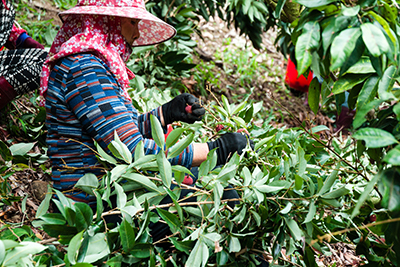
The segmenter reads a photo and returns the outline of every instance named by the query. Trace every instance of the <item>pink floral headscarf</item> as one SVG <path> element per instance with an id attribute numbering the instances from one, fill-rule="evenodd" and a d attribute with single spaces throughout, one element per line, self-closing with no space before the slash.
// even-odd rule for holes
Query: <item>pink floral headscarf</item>
<path id="1" fill-rule="evenodd" d="M 41 75 L 40 86 L 40 94 L 43 98 L 40 101 L 40 105 L 44 107 L 46 93 L 48 86 L 48 81 L 50 73 L 56 62 L 60 59 L 78 53 L 93 53 L 105 62 L 115 76 L 122 88 L 127 99 L 131 100 L 127 91 L 129 87 L 129 79 L 132 79 L 136 76 L 126 67 L 125 63 L 130 57 L 132 50 L 126 42 L 121 33 L 120 18 L 112 16 L 86 15 L 70 15 L 65 20 L 63 25 L 59 31 L 50 49 L 47 59 L 44 64 Z"/>

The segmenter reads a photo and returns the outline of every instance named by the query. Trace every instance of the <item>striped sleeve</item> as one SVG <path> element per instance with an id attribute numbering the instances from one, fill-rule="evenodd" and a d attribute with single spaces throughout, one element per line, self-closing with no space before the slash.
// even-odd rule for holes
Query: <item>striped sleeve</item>
<path id="1" fill-rule="evenodd" d="M 133 153 L 137 145 L 140 141 L 144 141 L 145 154 L 156 154 L 161 150 L 152 139 L 145 138 L 142 133 L 143 131 L 147 137 L 151 136 L 151 131 L 149 132 L 148 118 L 142 115 L 138 121 L 137 113 L 129 111 L 132 107 L 126 107 L 126 101 L 116 81 L 113 76 L 99 60 L 96 56 L 91 57 L 78 58 L 72 63 L 66 77 L 65 94 L 65 100 L 81 123 L 85 131 L 95 140 L 99 143 L 104 150 L 109 152 L 107 147 L 114 138 L 114 132 L 115 130 L 121 140 L 130 150 Z M 181 165 L 190 168 L 192 163 L 193 155 L 193 148 L 191 144 L 180 155 L 175 158 L 170 160 L 172 164 Z M 138 123 L 142 127 L 142 131 L 138 128 Z M 156 110 L 154 115 L 158 115 Z"/>
<path id="2" fill-rule="evenodd" d="M 143 136 L 143 137 L 148 138 L 152 138 L 151 128 L 150 121 L 150 115 L 152 115 L 158 118 L 159 121 L 161 122 L 160 116 L 161 112 L 161 106 L 157 108 L 152 110 L 152 111 L 142 114 L 138 117 L 138 122 L 139 130 Z M 167 133 L 167 127 L 163 127 L 164 134 Z"/>

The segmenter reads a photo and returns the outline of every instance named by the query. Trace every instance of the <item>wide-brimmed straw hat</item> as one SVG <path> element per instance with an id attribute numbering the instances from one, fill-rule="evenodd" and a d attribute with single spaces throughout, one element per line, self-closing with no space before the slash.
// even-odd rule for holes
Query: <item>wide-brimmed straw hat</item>
<path id="1" fill-rule="evenodd" d="M 157 44 L 168 40 L 175 36 L 176 32 L 175 28 L 156 17 L 146 10 L 144 0 L 78 0 L 78 4 L 73 8 L 63 12 L 59 13 L 60 19 L 65 20 L 68 15 L 83 15 L 83 14 L 112 16 L 136 19 L 140 19 L 139 28 L 140 36 L 133 44 L 133 46 L 144 46 Z"/>

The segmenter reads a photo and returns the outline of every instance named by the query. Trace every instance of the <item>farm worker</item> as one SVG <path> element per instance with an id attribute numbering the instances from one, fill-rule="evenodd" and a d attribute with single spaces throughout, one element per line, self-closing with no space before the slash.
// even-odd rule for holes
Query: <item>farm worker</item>
<path id="1" fill-rule="evenodd" d="M 93 207 L 97 199 L 74 187 L 77 181 L 87 173 L 92 173 L 100 177 L 105 173 L 102 166 L 97 160 L 95 142 L 99 144 L 106 152 L 110 153 L 108 146 L 114 138 L 114 131 L 133 154 L 138 143 L 143 140 L 145 154 L 156 154 L 161 150 L 151 138 L 150 115 L 154 115 L 160 122 L 166 132 L 168 124 L 177 121 L 192 123 L 201 119 L 205 111 L 194 95 L 186 94 L 179 95 L 167 103 L 145 114 L 138 114 L 128 93 L 129 83 L 135 76 L 125 65 L 132 52 L 132 47 L 154 45 L 173 38 L 177 31 L 172 26 L 159 19 L 147 11 L 143 0 L 111 0 L 95 1 L 79 0 L 77 6 L 60 14 L 63 23 L 52 45 L 42 71 L 40 92 L 47 112 L 46 124 L 48 131 L 47 139 L 48 153 L 52 166 L 52 179 L 55 187 L 73 200 L 87 203 Z M 248 136 L 238 133 L 228 133 L 213 142 L 190 144 L 180 155 L 170 160 L 173 165 L 181 165 L 189 168 L 200 165 L 206 158 L 211 149 L 217 148 L 218 164 L 225 164 L 230 154 L 236 152 L 241 153 L 249 142 Z M 230 189 L 227 198 L 238 198 L 238 193 Z M 191 106 L 190 111 L 186 106 Z"/>
<path id="2" fill-rule="evenodd" d="M 25 30 L 15 26 L 14 24 L 15 12 L 11 3 L 7 3 L 6 0 L 2 0 L 0 3 L 0 87 L 0 110 L 17 96 L 30 92 L 39 88 L 40 72 L 47 53 L 43 50 L 43 46 L 28 35 Z"/>
<path id="3" fill-rule="evenodd" d="M 295 65 L 293 61 L 289 58 L 288 57 L 287 70 L 286 68 L 285 79 L 285 83 L 288 87 L 295 95 L 296 95 L 300 94 L 297 92 L 308 93 L 308 89 L 311 82 L 313 78 L 313 73 L 310 71 L 307 77 L 307 78 L 303 75 L 299 76 Z"/>
<path id="4" fill-rule="evenodd" d="M 285 83 L 293 94 L 297 96 L 303 93 L 308 93 L 308 90 L 314 75 L 312 71 L 308 72 L 307 78 L 303 75 L 298 76 L 298 72 L 294 63 L 289 57 L 288 59 L 287 67 L 285 75 Z M 350 110 L 348 106 L 348 97 L 349 93 L 347 91 L 345 95 L 346 98 L 345 103 L 342 104 L 340 113 L 336 119 L 336 127 L 333 132 L 342 131 L 347 134 L 347 130 L 351 127 L 352 122 L 355 115 L 355 110 Z M 308 105 L 308 101 L 306 99 L 306 105 Z"/>

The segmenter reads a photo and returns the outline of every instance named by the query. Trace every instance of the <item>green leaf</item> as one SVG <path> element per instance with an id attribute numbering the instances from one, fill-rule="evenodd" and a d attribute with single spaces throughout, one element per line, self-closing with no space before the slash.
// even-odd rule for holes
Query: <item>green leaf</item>
<path id="1" fill-rule="evenodd" d="M 359 14 L 360 9 L 361 9 L 359 5 L 358 5 L 351 7 L 346 7 L 346 6 L 342 4 L 342 8 L 341 13 L 345 16 L 354 17 L 352 16 L 357 16 L 358 12 Z"/>
<path id="2" fill-rule="evenodd" d="M 270 142 L 274 142 L 272 141 L 275 140 L 275 136 L 273 136 L 275 135 L 264 138 L 256 143 L 254 149 L 254 151 L 256 151 L 264 145 Z"/>
<path id="3" fill-rule="evenodd" d="M 253 187 L 260 192 L 265 193 L 274 193 L 279 191 L 283 189 L 285 189 L 285 187 L 283 186 L 274 186 L 264 185 L 261 185 Z"/>
<path id="4" fill-rule="evenodd" d="M 140 174 L 136 173 L 129 173 L 123 175 L 123 178 L 133 181 L 140 184 L 146 188 L 148 190 L 157 192 L 161 194 L 163 193 L 149 178 Z"/>
<path id="5" fill-rule="evenodd" d="M 0 240 L 0 265 L 3 266 L 2 263 L 5 258 L 6 253 L 5 249 L 5 245 L 4 245 L 3 241 Z"/>
<path id="6" fill-rule="evenodd" d="M 323 195 L 322 194 L 321 198 L 328 199 L 334 199 L 340 197 L 349 193 L 351 191 L 348 189 L 344 187 L 346 186 L 344 186 Z"/>
<path id="7" fill-rule="evenodd" d="M 390 150 L 386 155 L 383 160 L 383 161 L 388 163 L 389 164 L 396 166 L 400 166 L 400 146 L 396 146 L 396 147 Z"/>
<path id="8" fill-rule="evenodd" d="M 361 83 L 366 80 L 369 76 L 370 75 L 360 75 L 352 74 L 348 74 L 339 78 L 339 80 L 335 82 L 332 91 L 333 94 L 339 94 L 351 89 L 358 84 Z"/>
<path id="9" fill-rule="evenodd" d="M 377 128 L 363 128 L 354 133 L 353 137 L 358 140 L 364 140 L 366 144 L 366 147 L 371 148 L 376 148 L 385 147 L 399 142 L 396 139 L 391 133 L 381 129 Z"/>
<path id="10" fill-rule="evenodd" d="M 151 128 L 152 132 L 152 136 L 157 145 L 164 151 L 165 138 L 164 135 L 163 130 L 159 121 L 157 117 L 156 117 L 151 114 L 150 117 Z"/>
<path id="11" fill-rule="evenodd" d="M 95 145 L 98 152 L 100 156 L 100 159 L 108 162 L 112 164 L 117 164 L 117 160 L 105 152 L 101 146 L 96 142 L 95 141 Z"/>
<path id="12" fill-rule="evenodd" d="M 353 121 L 353 127 L 356 129 L 362 126 L 362 125 L 366 120 L 365 116 L 373 109 L 379 106 L 385 100 L 377 99 L 363 106 L 358 110 L 357 109 L 356 115 Z"/>
<path id="13" fill-rule="evenodd" d="M 400 174 L 397 169 L 392 168 L 382 172 L 382 176 L 378 183 L 379 191 L 382 192 L 382 207 L 386 208 L 391 212 L 395 213 L 400 211 Z"/>
<path id="14" fill-rule="evenodd" d="M 321 24 L 323 28 L 322 36 L 323 54 L 324 55 L 326 55 L 326 53 L 332 41 L 337 34 L 339 32 L 347 28 L 349 24 L 350 24 L 352 19 L 350 17 L 344 16 L 335 16 L 333 17 L 329 17 L 323 20 Z"/>
<path id="15" fill-rule="evenodd" d="M 184 149 L 185 149 L 192 143 L 194 138 L 194 134 L 192 133 L 181 140 L 169 149 L 168 154 L 168 159 L 174 158 L 180 155 Z"/>
<path id="16" fill-rule="evenodd" d="M 293 0 L 293 2 L 299 3 L 299 4 L 309 8 L 312 8 L 324 6 L 337 1 L 338 0 Z"/>
<path id="17" fill-rule="evenodd" d="M 312 221 L 316 213 L 316 208 L 315 201 L 311 201 L 309 208 L 309 212 L 308 212 L 306 217 L 303 223 L 308 223 Z"/>
<path id="18" fill-rule="evenodd" d="M 297 148 L 296 153 L 297 151 L 298 164 L 299 162 L 298 173 L 296 173 L 300 176 L 302 176 L 305 172 L 307 165 L 307 160 L 305 158 L 305 153 L 303 148 L 299 145 Z"/>
<path id="19" fill-rule="evenodd" d="M 52 191 L 51 186 L 49 183 L 47 186 L 47 192 L 45 197 L 39 206 L 36 212 L 36 218 L 38 218 L 43 215 L 46 214 L 49 208 L 51 199 L 52 199 Z"/>
<path id="20" fill-rule="evenodd" d="M 295 189 L 297 190 L 301 190 L 303 186 L 304 181 L 302 177 L 297 174 L 295 174 Z"/>
<path id="21" fill-rule="evenodd" d="M 81 202 L 77 202 L 74 204 L 75 208 L 76 217 L 75 220 L 75 224 L 77 228 L 78 231 L 82 231 L 85 230 L 91 225 L 93 216 L 93 212 L 89 205 L 85 203 Z"/>
<path id="22" fill-rule="evenodd" d="M 144 157 L 145 157 L 144 148 L 144 141 L 142 140 L 136 145 L 134 153 L 134 161 L 135 163 L 140 159 Z"/>
<path id="23" fill-rule="evenodd" d="M 297 241 L 301 240 L 302 236 L 303 236 L 303 232 L 302 231 L 299 227 L 297 223 L 297 222 L 292 219 L 284 217 L 284 219 L 291 233 L 293 238 Z"/>
<path id="24" fill-rule="evenodd" d="M 367 57 L 362 57 L 346 71 L 346 73 L 361 74 L 375 73 L 376 72 L 371 63 L 370 59 Z M 359 51 L 359 50 L 363 51 L 361 48 L 360 50 L 358 44 L 356 50 Z M 365 45 L 363 44 L 362 44 L 363 46 Z"/>
<path id="25" fill-rule="evenodd" d="M 238 238 L 233 236 L 230 236 L 229 239 L 229 253 L 235 252 L 239 252 L 241 250 L 241 246 L 240 242 Z"/>
<path id="26" fill-rule="evenodd" d="M 375 98 L 377 91 L 379 78 L 376 76 L 371 76 L 371 77 L 367 79 L 362 88 L 358 96 L 357 101 L 357 110 L 360 110 L 364 105 L 369 103 Z"/>
<path id="27" fill-rule="evenodd" d="M 33 148 L 36 143 L 36 142 L 32 143 L 18 143 L 13 145 L 9 147 L 9 151 L 10 150 L 12 155 L 15 156 L 24 156 Z"/>
<path id="28" fill-rule="evenodd" d="M 382 176 L 382 172 L 380 172 L 372 178 L 365 187 L 363 192 L 360 196 L 355 207 L 354 207 L 353 211 L 351 215 L 351 218 L 353 218 L 359 214 L 360 209 L 364 203 L 367 198 L 369 198 L 370 194 L 374 188 L 374 187 L 376 183 L 380 178 Z"/>
<path id="29" fill-rule="evenodd" d="M 231 111 L 229 102 L 226 96 L 225 95 L 221 95 L 221 99 L 223 103 L 223 107 L 226 112 L 230 115 L 231 115 Z"/>
<path id="30" fill-rule="evenodd" d="M 0 155 L 3 159 L 4 161 L 8 161 L 12 160 L 12 155 L 10 150 L 6 144 L 2 141 L 0 141 Z"/>
<path id="31" fill-rule="evenodd" d="M 219 172 L 217 177 L 216 180 L 220 181 L 223 186 L 228 186 L 228 181 L 234 177 L 237 171 L 237 166 L 235 165 L 225 165 L 223 169 Z"/>
<path id="32" fill-rule="evenodd" d="M 44 231 L 50 236 L 53 237 L 58 237 L 61 235 L 66 235 L 64 236 L 71 235 L 76 235 L 77 231 L 76 227 L 72 227 L 64 225 L 48 224 L 43 224 L 42 226 Z"/>
<path id="33" fill-rule="evenodd" d="M 79 255 L 79 251 L 82 244 L 83 238 L 83 231 L 81 231 L 73 237 L 69 243 L 67 256 L 70 263 L 74 265 L 76 262 L 77 264 L 77 259 Z"/>
<path id="34" fill-rule="evenodd" d="M 2 266 L 17 266 L 18 264 L 21 260 L 29 255 L 33 254 L 34 255 L 43 251 L 47 248 L 47 247 L 37 243 L 33 242 L 22 241 L 15 247 L 9 251 L 8 252 L 5 257 Z"/>
<path id="35" fill-rule="evenodd" d="M 178 128 L 176 129 L 175 129 L 170 133 L 169 134 L 166 141 L 166 149 L 170 148 L 172 146 L 177 143 L 180 138 L 182 134 L 185 130 L 184 128 Z"/>
<path id="36" fill-rule="evenodd" d="M 112 181 L 112 182 L 117 180 L 127 171 L 128 167 L 128 165 L 117 165 L 111 170 L 111 174 L 110 181 Z"/>
<path id="37" fill-rule="evenodd" d="M 207 247 L 202 240 L 198 240 L 195 246 L 191 252 L 186 262 L 185 267 L 198 267 L 202 266 L 203 267 L 207 264 L 209 256 L 209 252 Z"/>
<path id="38" fill-rule="evenodd" d="M 118 183 L 114 183 L 115 189 L 117 193 L 117 206 L 120 210 L 121 209 L 126 206 L 127 201 L 127 197 L 123 189 Z"/>
<path id="39" fill-rule="evenodd" d="M 323 125 L 319 125 L 317 126 L 316 126 L 311 129 L 311 133 L 315 134 L 316 133 L 323 131 L 328 131 L 330 130 L 327 126 Z"/>
<path id="40" fill-rule="evenodd" d="M 310 108 L 314 113 L 315 114 L 317 114 L 319 109 L 320 96 L 321 92 L 321 85 L 319 82 L 317 77 L 314 77 L 309 87 L 308 97 L 308 101 Z"/>
<path id="41" fill-rule="evenodd" d="M 132 154 L 131 152 L 126 145 L 120 139 L 117 133 L 117 131 L 114 131 L 114 140 L 110 143 L 109 148 L 115 156 L 119 156 L 119 158 L 123 160 L 128 164 L 132 163 Z"/>
<path id="42" fill-rule="evenodd" d="M 131 224 L 125 219 L 123 219 L 118 229 L 120 236 L 123 249 L 127 253 L 131 251 L 135 244 L 135 233 L 133 228 Z"/>
<path id="43" fill-rule="evenodd" d="M 389 50 L 389 45 L 381 29 L 371 23 L 367 22 L 362 24 L 361 23 L 362 37 L 366 46 L 369 51 L 374 57 L 378 57 L 384 53 L 387 53 Z"/>
<path id="44" fill-rule="evenodd" d="M 312 60 L 312 52 L 318 48 L 320 40 L 320 27 L 318 21 L 309 21 L 304 25 L 302 34 L 298 38 L 295 48 L 295 52 L 297 63 L 297 68 L 299 76 L 307 70 L 311 64 Z"/>
<path id="45" fill-rule="evenodd" d="M 318 192 L 317 196 L 320 196 L 329 191 L 336 180 L 338 173 L 339 170 L 341 166 L 341 162 L 339 162 L 336 166 L 334 170 L 330 175 L 325 181 L 322 187 Z"/>
<path id="46" fill-rule="evenodd" d="M 178 241 L 178 239 L 173 237 L 171 237 L 169 238 L 177 250 L 184 252 L 188 255 L 189 255 L 191 250 L 192 250 L 194 241 Z"/>
<path id="47" fill-rule="evenodd" d="M 173 233 L 174 232 L 178 231 L 181 232 L 183 235 L 181 227 L 182 225 L 182 224 L 178 217 L 175 215 L 165 210 L 157 208 L 157 211 L 159 215 L 170 227 Z"/>
<path id="48" fill-rule="evenodd" d="M 135 245 L 130 253 L 130 254 L 136 258 L 142 259 L 149 258 L 152 250 L 153 250 L 153 245 L 148 243 L 137 243 Z"/>
<path id="49" fill-rule="evenodd" d="M 310 267 L 318 267 L 318 264 L 316 262 L 313 250 L 307 245 L 305 251 L 305 256 L 304 258 L 305 266 Z"/>
<path id="50" fill-rule="evenodd" d="M 94 174 L 90 173 L 86 173 L 83 177 L 78 180 L 79 181 L 73 186 L 81 189 L 88 194 L 93 195 L 93 190 L 97 189 L 99 182 L 98 184 L 98 179 Z"/>
<path id="51" fill-rule="evenodd" d="M 155 162 L 156 158 L 156 155 L 152 154 L 148 155 L 146 155 L 142 157 L 138 158 L 140 159 L 135 160 L 131 166 L 132 167 L 134 167 L 140 169 L 144 166 L 145 166 L 149 163 Z"/>
<path id="52" fill-rule="evenodd" d="M 378 92 L 379 98 L 383 100 L 396 99 L 392 92 L 391 92 L 396 81 L 395 77 L 396 77 L 397 70 L 395 66 L 391 65 L 385 71 L 382 77 L 379 82 L 378 88 Z"/>
<path id="53" fill-rule="evenodd" d="M 288 202 L 284 209 L 283 209 L 278 213 L 283 214 L 288 214 L 291 210 L 293 206 L 294 205 L 290 202 Z"/>
<path id="54" fill-rule="evenodd" d="M 341 67 L 348 59 L 356 47 L 356 43 L 361 34 L 360 28 L 350 28 L 342 31 L 333 41 L 331 48 L 331 63 L 330 70 L 333 71 Z"/>
<path id="55" fill-rule="evenodd" d="M 393 111 L 396 115 L 398 121 L 400 121 L 400 102 L 396 104 L 393 106 Z"/>
<path id="56" fill-rule="evenodd" d="M 232 112 L 232 115 L 234 115 L 238 113 L 244 109 L 246 107 L 247 103 L 245 100 L 244 102 L 243 102 L 236 106 L 235 107 Z"/>
<path id="57" fill-rule="evenodd" d="M 160 175 L 162 179 L 164 185 L 168 188 L 170 188 L 172 180 L 172 174 L 171 165 L 169 161 L 167 159 L 164 153 L 161 151 L 157 156 L 157 164 L 159 168 Z"/>
<path id="58" fill-rule="evenodd" d="M 392 33 L 389 23 L 383 18 L 379 15 L 373 11 L 368 11 L 367 13 L 376 19 L 378 22 L 383 28 L 386 33 L 389 37 L 392 42 L 395 49 L 394 49 L 393 53 L 397 55 L 398 51 L 398 44 L 396 36 Z M 385 2 L 384 4 L 386 4 Z"/>
<path id="59" fill-rule="evenodd" d="M 225 109 L 217 105 L 213 105 L 213 108 L 219 112 L 220 114 L 226 118 L 229 118 L 229 115 Z"/>

